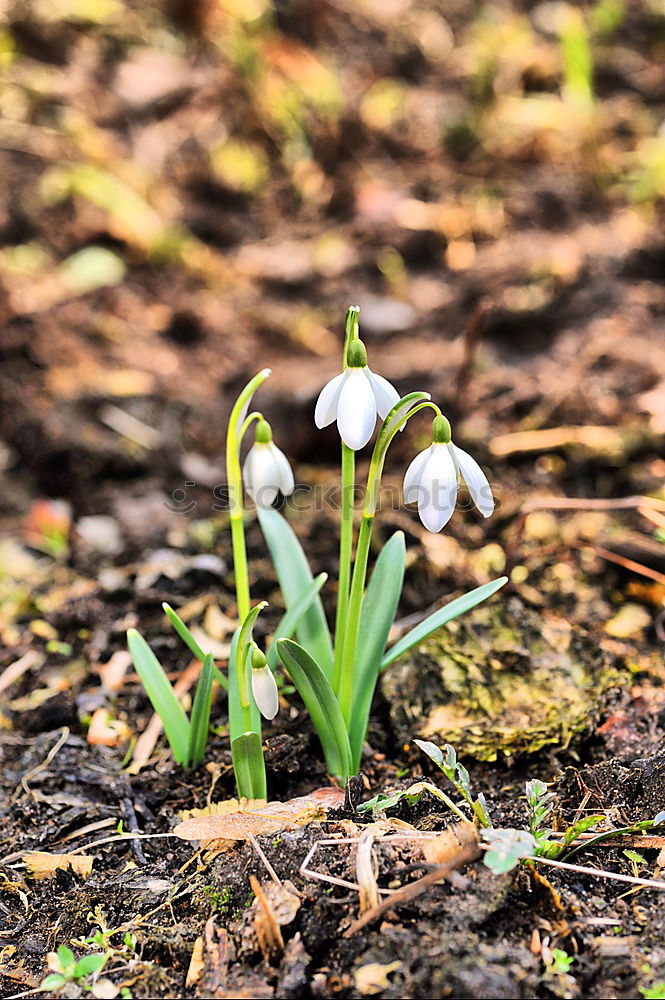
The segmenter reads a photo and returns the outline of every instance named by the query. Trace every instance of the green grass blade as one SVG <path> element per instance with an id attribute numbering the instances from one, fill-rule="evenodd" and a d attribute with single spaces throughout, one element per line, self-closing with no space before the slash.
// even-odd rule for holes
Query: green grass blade
<path id="1" fill-rule="evenodd" d="M 390 629 L 394 620 L 402 588 L 404 575 L 406 546 L 403 532 L 398 531 L 385 544 L 378 558 L 363 599 L 357 647 L 358 654 L 355 668 L 353 702 L 349 731 L 349 737 L 354 771 L 358 770 L 372 702 Z"/>
<path id="2" fill-rule="evenodd" d="M 245 732 L 233 739 L 231 745 L 233 765 L 239 797 L 250 799 L 267 799 L 267 786 L 261 738 L 256 732 Z"/>
<path id="3" fill-rule="evenodd" d="M 212 654 L 207 654 L 204 658 L 203 665 L 197 685 L 190 718 L 189 763 L 195 766 L 203 761 L 208 738 L 211 708 L 212 688 L 214 669 Z"/>
<path id="4" fill-rule="evenodd" d="M 351 775 L 351 754 L 348 737 L 340 708 L 329 681 L 316 661 L 297 643 L 289 639 L 278 639 L 276 643 L 279 654 L 305 705 L 315 727 L 321 743 L 329 773 L 335 777 L 344 780 Z"/>
<path id="5" fill-rule="evenodd" d="M 172 749 L 175 760 L 186 767 L 188 763 L 190 723 L 174 692 L 166 674 L 148 644 L 134 628 L 127 631 L 127 641 L 134 665 L 154 709 L 162 721 L 167 738 Z"/>
<path id="6" fill-rule="evenodd" d="M 436 611 L 412 629 L 388 650 L 381 661 L 381 670 L 385 669 L 401 655 L 426 638 L 433 632 L 445 625 L 450 621 L 474 607 L 494 594 L 509 580 L 505 576 L 481 586 L 454 600 Z"/>
<path id="7" fill-rule="evenodd" d="M 193 655 L 203 663 L 207 654 L 206 655 L 196 641 L 190 630 L 174 610 L 165 601 L 162 605 L 164 611 L 174 627 L 177 633 Z M 215 678 L 222 686 L 228 692 L 228 680 L 213 663 L 213 673 Z"/>
<path id="8" fill-rule="evenodd" d="M 327 579 L 327 573 L 320 573 L 305 590 L 298 599 L 282 618 L 275 632 L 275 637 L 286 638 L 291 638 L 301 618 L 310 607 Z M 280 657 L 275 643 L 273 640 L 267 654 L 267 663 L 274 670 Z"/>
<path id="9" fill-rule="evenodd" d="M 313 576 L 304 552 L 294 532 L 283 516 L 278 511 L 259 509 L 258 516 L 275 568 L 287 610 L 294 608 L 302 594 L 313 581 Z M 328 679 L 333 677 L 333 657 L 332 642 L 321 599 L 317 596 L 302 616 L 295 630 L 295 634 L 300 644 L 309 649 Z"/>

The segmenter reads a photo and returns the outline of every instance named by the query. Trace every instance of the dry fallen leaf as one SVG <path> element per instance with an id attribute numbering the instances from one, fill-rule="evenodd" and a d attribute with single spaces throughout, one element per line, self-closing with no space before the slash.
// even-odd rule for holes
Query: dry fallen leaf
<path id="1" fill-rule="evenodd" d="M 472 846 L 478 846 L 478 831 L 472 822 L 460 822 L 448 827 L 440 834 L 424 843 L 422 850 L 424 859 L 431 864 L 447 864 L 459 854 L 460 850 Z"/>
<path id="2" fill-rule="evenodd" d="M 191 987 L 197 983 L 201 976 L 204 966 L 203 936 L 199 936 L 195 941 L 186 978 L 186 986 Z"/>
<path id="3" fill-rule="evenodd" d="M 54 854 L 47 852 L 33 851 L 22 855 L 22 859 L 35 879 L 40 880 L 53 877 L 57 871 L 70 869 L 81 877 L 85 878 L 91 874 L 94 857 L 84 855 L 64 854 Z"/>
<path id="4" fill-rule="evenodd" d="M 398 961 L 393 962 L 385 965 L 378 963 L 370 963 L 357 969 L 354 974 L 355 984 L 356 988 L 361 995 L 374 995 L 389 987 L 391 985 L 388 979 L 389 975 L 401 968 L 402 963 Z"/>
<path id="5" fill-rule="evenodd" d="M 198 815 L 186 819 L 174 828 L 174 834 L 183 840 L 208 842 L 217 840 L 228 841 L 248 840 L 251 835 L 258 836 L 277 832 L 287 827 L 299 827 L 325 817 L 326 811 L 341 806 L 344 801 L 344 793 L 339 789 L 328 787 L 316 790 L 308 795 L 283 802 L 273 802 L 267 803 L 235 799 L 214 805 L 208 810 L 201 810 Z"/>

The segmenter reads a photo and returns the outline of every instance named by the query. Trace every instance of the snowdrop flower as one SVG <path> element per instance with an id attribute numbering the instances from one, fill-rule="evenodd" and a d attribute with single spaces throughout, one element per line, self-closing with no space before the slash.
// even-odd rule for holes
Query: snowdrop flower
<path id="1" fill-rule="evenodd" d="M 359 340 L 352 340 L 349 344 L 347 354 L 347 368 L 326 384 L 319 395 L 315 410 L 315 423 L 318 428 L 326 427 L 336 419 L 340 435 L 344 443 L 355 451 L 365 446 L 371 437 L 374 429 L 377 415 L 383 420 L 400 398 L 396 389 L 384 378 L 369 370 L 364 344 Z"/>
<path id="2" fill-rule="evenodd" d="M 455 508 L 460 478 L 464 480 L 474 504 L 485 518 L 489 517 L 494 509 L 494 501 L 488 480 L 478 463 L 467 453 L 452 443 L 450 424 L 444 416 L 436 416 L 432 426 L 432 446 L 416 456 L 407 470 L 404 481 L 404 498 L 406 503 L 417 502 L 419 516 L 424 526 L 431 532 L 439 532 L 450 519 Z"/>
<path id="3" fill-rule="evenodd" d="M 269 508 L 274 501 L 279 489 L 286 497 L 294 491 L 294 477 L 285 454 L 273 444 L 270 424 L 261 417 L 257 424 L 254 444 L 247 455 L 243 469 L 243 476 L 247 492 L 258 507 Z"/>
<path id="4" fill-rule="evenodd" d="M 257 707 L 265 719 L 272 720 L 276 715 L 279 708 L 279 699 L 277 687 L 274 677 L 270 668 L 267 664 L 266 658 L 259 648 L 255 646 L 251 656 L 251 677 L 252 691 Z"/>

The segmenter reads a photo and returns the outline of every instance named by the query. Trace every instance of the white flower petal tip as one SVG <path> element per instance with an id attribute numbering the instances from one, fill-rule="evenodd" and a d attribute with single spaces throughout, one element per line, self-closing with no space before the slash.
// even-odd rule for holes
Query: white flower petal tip
<path id="1" fill-rule="evenodd" d="M 244 487 L 258 508 L 270 508 L 280 490 L 286 497 L 293 492 L 295 484 L 292 471 L 284 454 L 271 441 L 266 443 L 256 442 L 252 447 L 246 458 L 243 468 Z"/>
<path id="2" fill-rule="evenodd" d="M 429 531 L 435 533 L 439 532 L 451 518 L 457 500 L 457 471 L 450 452 L 444 444 L 434 442 L 429 448 L 417 455 L 408 468 L 404 482 L 404 490 L 405 502 L 417 502 L 419 516 L 425 528 Z"/>
<path id="3" fill-rule="evenodd" d="M 347 377 L 348 370 L 336 376 L 325 385 L 321 391 L 318 398 L 315 409 L 315 424 L 320 429 L 326 427 L 336 419 L 339 399 L 342 388 Z"/>
<path id="4" fill-rule="evenodd" d="M 268 720 L 272 720 L 277 715 L 279 708 L 279 699 L 277 685 L 270 669 L 267 665 L 259 668 L 252 668 L 251 673 L 252 692 L 257 706 L 262 716 Z"/>
<path id="5" fill-rule="evenodd" d="M 453 460 L 465 483 L 474 504 L 481 514 L 486 518 L 492 515 L 495 505 L 489 481 L 480 466 L 472 456 L 451 442 L 450 449 Z"/>
<path id="6" fill-rule="evenodd" d="M 388 380 L 366 368 L 364 370 L 369 381 L 375 398 L 376 409 L 379 416 L 383 421 L 390 411 L 401 398 L 397 391 Z"/>
<path id="7" fill-rule="evenodd" d="M 337 424 L 340 435 L 345 444 L 354 451 L 359 450 L 367 444 L 373 433 L 377 415 L 376 402 L 372 388 L 362 369 L 352 368 L 347 370 L 337 405 Z"/>

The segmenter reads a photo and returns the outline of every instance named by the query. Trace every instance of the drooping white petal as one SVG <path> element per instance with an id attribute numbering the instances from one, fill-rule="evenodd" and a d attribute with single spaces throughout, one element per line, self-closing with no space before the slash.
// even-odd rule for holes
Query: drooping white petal
<path id="1" fill-rule="evenodd" d="M 337 423 L 341 438 L 348 447 L 354 450 L 359 450 L 368 442 L 373 432 L 376 420 L 376 402 L 372 388 L 362 369 L 358 368 L 350 368 L 344 373 L 346 377 L 337 403 Z"/>
<path id="2" fill-rule="evenodd" d="M 264 443 L 255 443 L 248 455 L 244 465 L 244 478 L 247 491 L 257 506 L 263 508 L 269 508 L 275 500 L 279 486 L 277 467 L 269 445 Z"/>
<path id="3" fill-rule="evenodd" d="M 350 373 L 350 369 L 348 369 L 336 376 L 325 385 L 321 391 L 318 398 L 315 409 L 315 424 L 320 429 L 326 427 L 336 419 L 338 406 L 338 402 L 342 389 L 347 377 Z"/>
<path id="4" fill-rule="evenodd" d="M 373 372 L 367 366 L 364 370 L 371 384 L 375 399 L 377 412 L 382 420 L 384 420 L 392 408 L 400 399 L 400 395 L 388 380 L 381 376 Z"/>
<path id="5" fill-rule="evenodd" d="M 450 448 L 454 462 L 459 469 L 475 505 L 485 518 L 489 517 L 494 511 L 494 501 L 489 482 L 484 472 L 472 456 L 451 442 Z"/>
<path id="6" fill-rule="evenodd" d="M 282 451 L 272 442 L 268 446 L 271 452 L 277 471 L 277 483 L 283 495 L 288 497 L 293 491 L 295 486 L 293 473 L 286 457 Z"/>
<path id="7" fill-rule="evenodd" d="M 273 719 L 279 710 L 279 699 L 277 685 L 270 669 L 267 665 L 257 669 L 252 668 L 251 673 L 252 692 L 257 706 L 262 715 L 269 720 Z"/>
<path id="8" fill-rule="evenodd" d="M 450 519 L 454 511 L 457 497 L 457 472 L 450 452 L 444 444 L 434 443 L 420 479 L 418 510 L 423 525 L 431 532 L 439 532 Z"/>
<path id="9" fill-rule="evenodd" d="M 404 499 L 405 503 L 413 503 L 418 501 L 419 495 L 419 488 L 423 470 L 431 453 L 432 446 L 419 453 L 411 462 L 405 474 L 403 486 Z"/>

